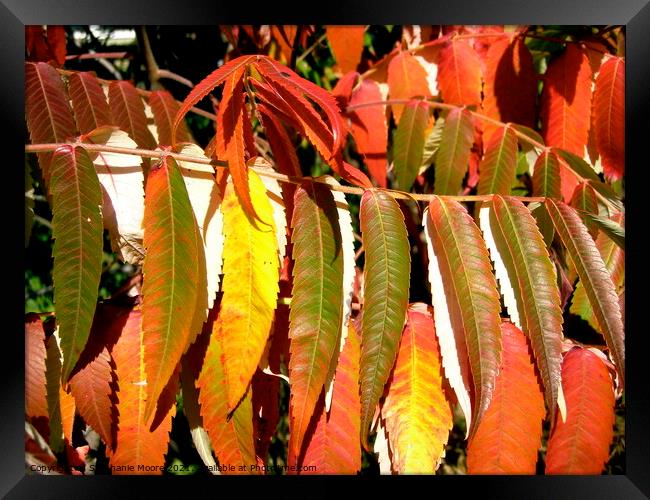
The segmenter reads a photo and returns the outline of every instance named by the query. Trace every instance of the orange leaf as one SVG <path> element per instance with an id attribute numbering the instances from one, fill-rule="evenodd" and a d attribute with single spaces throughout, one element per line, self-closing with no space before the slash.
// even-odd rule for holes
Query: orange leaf
<path id="1" fill-rule="evenodd" d="M 534 126 L 537 89 L 537 79 L 531 55 L 522 38 L 509 39 L 504 37 L 493 42 L 487 51 L 483 106 L 484 111 L 487 116 L 503 122 L 512 122 L 530 127 Z M 485 122 L 484 134 L 487 139 L 495 127 Z"/>
<path id="2" fill-rule="evenodd" d="M 615 395 L 609 370 L 602 358 L 603 354 L 596 354 L 590 349 L 576 347 L 565 354 L 562 370 L 562 384 L 566 400 L 567 412 L 566 423 L 556 418 L 556 425 L 548 441 L 546 459 L 546 474 L 600 474 L 609 456 L 609 447 L 613 437 Z"/>
<path id="3" fill-rule="evenodd" d="M 576 45 L 569 43 L 564 53 L 550 63 L 545 76 L 544 87 L 541 99 L 541 110 L 542 132 L 546 145 L 564 149 L 580 157 L 584 157 L 590 123 L 591 97 L 591 71 L 588 59 L 583 50 Z"/>
<path id="4" fill-rule="evenodd" d="M 444 378 L 432 315 L 425 305 L 420 303 L 409 306 L 407 323 L 403 333 L 394 370 L 388 386 L 386 399 L 382 408 L 382 416 L 385 421 L 387 435 L 393 455 L 392 464 L 394 470 L 399 473 L 434 473 L 440 463 L 453 422 L 451 409 L 444 392 Z"/>
<path id="5" fill-rule="evenodd" d="M 351 121 L 351 132 L 358 150 L 363 156 L 372 177 L 380 187 L 386 188 L 387 150 L 388 126 L 385 111 L 386 105 L 362 107 L 349 113 Z M 350 105 L 355 105 L 367 102 L 374 102 L 384 100 L 378 83 L 370 79 L 364 79 L 353 92 L 350 101 Z"/>
<path id="6" fill-rule="evenodd" d="M 129 474 L 128 465 L 137 469 L 130 473 L 144 474 L 161 473 L 159 468 L 164 466 L 171 426 L 171 411 L 166 411 L 162 418 L 157 414 L 155 420 L 161 423 L 152 431 L 144 420 L 144 415 L 147 393 L 144 348 L 144 338 L 141 322 L 143 317 L 139 307 L 133 309 L 113 307 L 104 311 L 111 318 L 111 322 L 106 324 L 109 336 L 117 340 L 110 350 L 116 367 L 115 372 L 117 387 L 117 408 L 119 418 L 114 451 L 108 453 L 113 474 Z"/>
<path id="7" fill-rule="evenodd" d="M 355 70 L 360 61 L 363 51 L 365 26 L 326 26 L 326 32 L 330 45 L 338 66 L 342 73 Z"/>
<path id="8" fill-rule="evenodd" d="M 387 79 L 390 99 L 408 99 L 418 97 L 431 97 L 431 92 L 428 84 L 426 71 L 414 56 L 405 51 L 400 53 L 390 60 L 388 67 L 388 75 Z M 398 123 L 402 114 L 403 108 L 402 104 L 392 106 L 395 122 Z"/>
<path id="9" fill-rule="evenodd" d="M 360 402 L 358 388 L 360 349 L 359 336 L 350 322 L 347 341 L 341 353 L 335 375 L 332 401 L 329 414 L 324 410 L 324 399 L 320 398 L 322 404 L 317 405 L 316 411 L 322 408 L 322 412 L 307 446 L 301 466 L 315 466 L 314 474 L 355 474 L 361 469 L 361 449 L 359 440 L 360 430 Z"/>
<path id="10" fill-rule="evenodd" d="M 504 321 L 501 325 L 503 348 L 502 361 L 496 381 L 492 400 L 474 437 L 468 445 L 467 460 L 467 469 L 469 474 L 536 474 L 537 450 L 541 447 L 542 422 L 545 416 L 544 398 L 538 380 L 526 337 L 514 324 Z"/>
<path id="11" fill-rule="evenodd" d="M 601 67 L 596 80 L 593 105 L 593 124 L 596 134 L 596 146 L 601 157 L 606 178 L 617 180 L 623 176 L 625 164 L 625 62 L 622 58 L 611 57 Z"/>
<path id="12" fill-rule="evenodd" d="M 478 105 L 481 100 L 481 72 L 480 61 L 476 52 L 465 40 L 452 40 L 441 50 L 438 72 L 438 83 L 444 103 L 460 105 Z"/>

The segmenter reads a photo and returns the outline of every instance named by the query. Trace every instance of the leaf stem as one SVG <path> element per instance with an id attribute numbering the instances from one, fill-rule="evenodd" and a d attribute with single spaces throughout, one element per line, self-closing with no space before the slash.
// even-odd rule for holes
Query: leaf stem
<path id="1" fill-rule="evenodd" d="M 89 151 L 118 153 L 153 158 L 161 158 L 168 156 L 178 160 L 224 168 L 227 168 L 227 161 L 215 159 L 208 159 L 195 156 L 164 151 L 157 151 L 135 148 L 125 148 L 100 144 L 91 144 L 76 142 L 70 143 L 50 143 L 26 145 L 24 150 L 28 153 L 36 153 L 53 151 L 62 146 L 82 147 Z M 317 182 L 325 184 L 330 190 L 356 195 L 362 195 L 367 189 L 359 187 L 330 185 L 324 180 L 311 177 L 290 176 L 253 166 L 248 166 L 262 176 L 273 178 L 281 182 L 300 184 L 304 182 Z M 447 199 L 453 199 L 457 201 L 490 201 L 493 195 L 465 195 L 459 196 L 410 193 L 392 189 L 372 188 L 384 192 L 397 199 L 417 201 L 429 201 L 437 196 Z M 545 197 L 537 197 L 513 196 L 512 198 L 525 202 L 543 202 Z"/>

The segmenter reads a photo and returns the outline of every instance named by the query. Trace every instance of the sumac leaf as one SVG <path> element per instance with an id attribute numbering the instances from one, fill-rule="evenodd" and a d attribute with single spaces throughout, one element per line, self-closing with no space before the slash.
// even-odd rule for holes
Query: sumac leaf
<path id="1" fill-rule="evenodd" d="M 431 97 L 431 92 L 428 84 L 426 71 L 415 57 L 407 51 L 402 51 L 392 58 L 388 66 L 388 74 L 387 78 L 390 99 L 409 99 L 417 97 Z M 392 110 L 396 124 L 399 124 L 403 111 L 404 105 L 400 104 L 394 104 Z"/>
<path id="2" fill-rule="evenodd" d="M 595 90 L 593 98 L 593 125 L 595 129 L 596 147 L 601 157 L 605 175 L 608 179 L 617 180 L 623 176 L 625 165 L 625 62 L 623 58 L 611 57 L 602 64 L 595 82 Z"/>
<path id="3" fill-rule="evenodd" d="M 436 154 L 435 169 L 434 192 L 441 195 L 458 195 L 461 189 L 463 179 L 467 173 L 469 159 L 474 138 L 474 128 L 471 115 L 466 110 L 454 109 L 447 114 L 439 148 Z"/>
<path id="4" fill-rule="evenodd" d="M 397 185 L 402 191 L 410 191 L 422 163 L 425 135 L 430 115 L 429 108 L 424 102 L 415 102 L 405 106 L 394 137 L 394 144 L 393 159 Z"/>
<path id="5" fill-rule="evenodd" d="M 69 90 L 78 131 L 83 135 L 99 127 L 111 124 L 110 110 L 108 106 L 104 92 L 100 84 L 95 75 L 89 72 L 75 72 L 70 75 L 69 80 Z"/>
<path id="6" fill-rule="evenodd" d="M 465 39 L 456 40 L 452 39 L 441 49 L 438 73 L 438 85 L 444 102 L 449 104 L 464 105 L 478 105 L 481 101 L 481 64 L 476 52 Z"/>
<path id="7" fill-rule="evenodd" d="M 478 183 L 477 194 L 482 195 L 495 193 L 498 194 L 509 195 L 511 186 L 515 180 L 517 161 L 517 138 L 512 130 L 507 127 L 505 127 L 500 130 L 494 132 L 486 146 L 485 153 L 479 165 L 480 178 Z"/>

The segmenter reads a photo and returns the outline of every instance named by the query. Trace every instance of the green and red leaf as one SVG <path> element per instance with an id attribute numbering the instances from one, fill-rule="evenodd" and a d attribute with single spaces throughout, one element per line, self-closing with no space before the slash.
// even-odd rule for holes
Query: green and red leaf
<path id="1" fill-rule="evenodd" d="M 429 205 L 428 218 L 430 216 L 429 235 L 444 287 L 447 308 L 454 335 L 457 339 L 464 339 L 474 387 L 473 414 L 466 416 L 470 440 L 490 403 L 501 358 L 500 303 L 495 279 L 487 250 L 480 231 L 464 207 L 457 202 L 434 196 Z M 437 317 L 439 311 L 433 311 Z"/>
<path id="2" fill-rule="evenodd" d="M 336 205 L 331 190 L 322 183 L 307 183 L 296 189 L 292 225 L 293 229 L 292 236 L 294 265 L 293 270 L 293 288 L 290 312 L 290 341 L 291 357 L 289 365 L 289 375 L 291 382 L 290 420 L 292 452 L 299 456 L 305 434 L 320 394 L 327 380 L 329 367 L 338 356 L 343 314 L 343 256 L 340 230 Z"/>
<path id="3" fill-rule="evenodd" d="M 617 369 L 623 383 L 625 378 L 625 337 L 618 297 L 612 278 L 594 241 L 575 210 L 562 202 L 546 199 L 546 206 L 556 230 L 560 237 L 583 285 L 593 311 Z"/>
<path id="4" fill-rule="evenodd" d="M 394 137 L 393 160 L 397 187 L 404 191 L 410 191 L 413 183 L 417 176 L 422 163 L 424 149 L 425 135 L 430 116 L 429 106 L 424 102 L 415 101 L 405 106 Z"/>
<path id="5" fill-rule="evenodd" d="M 560 296 L 556 281 L 555 269 L 543 239 L 529 210 L 518 200 L 508 197 L 495 196 L 492 202 L 481 215 L 481 225 L 492 258 L 506 307 L 513 323 L 524 332 L 530 340 L 545 390 L 546 403 L 553 417 L 556 401 L 564 413 L 563 400 L 561 396 L 561 369 L 563 329 Z"/>
<path id="6" fill-rule="evenodd" d="M 146 188 L 144 222 L 144 246 L 147 253 L 143 267 L 143 289 L 142 322 L 147 384 L 147 404 L 145 414 L 147 421 L 152 416 L 159 397 L 172 376 L 183 354 L 197 333 L 192 331 L 194 313 L 196 309 L 199 277 L 198 259 L 199 235 L 187 190 L 177 163 L 172 157 L 164 156 L 158 167 L 150 172 Z"/>
<path id="7" fill-rule="evenodd" d="M 25 414 L 35 426 L 41 435 L 47 438 L 48 430 L 47 420 L 49 419 L 46 384 L 46 361 L 45 335 L 42 323 L 38 315 L 33 312 L 25 316 Z"/>
<path id="8" fill-rule="evenodd" d="M 409 294 L 410 272 L 410 248 L 403 215 L 397 203 L 393 197 L 381 191 L 367 190 L 362 196 L 360 210 L 360 222 L 365 253 L 364 282 L 364 304 L 361 326 L 360 390 L 361 394 L 361 438 L 364 448 L 368 448 L 368 433 L 374 418 L 374 413 L 397 356 L 399 343 L 406 318 Z"/>
<path id="9" fill-rule="evenodd" d="M 434 193 L 441 195 L 458 195 L 461 190 L 463 180 L 467 172 L 471 149 L 474 139 L 474 127 L 472 117 L 468 111 L 458 108 L 450 111 L 445 118 L 445 124 L 435 161 L 435 170 Z"/>
<path id="10" fill-rule="evenodd" d="M 101 211 L 102 191 L 93 165 L 85 149 L 63 146 L 55 151 L 52 159 L 50 175 L 50 192 L 52 196 L 52 209 L 54 216 L 52 222 L 54 243 L 53 250 L 54 261 L 53 270 L 54 295 L 63 355 L 62 382 L 66 383 L 87 341 L 94 315 L 102 268 L 103 248 L 103 224 Z"/>
<path id="11" fill-rule="evenodd" d="M 109 102 L 112 123 L 127 133 L 137 144 L 140 148 L 153 149 L 156 147 L 156 142 L 147 125 L 147 121 L 144 104 L 135 87 L 129 81 L 112 81 L 109 86 Z"/>
<path id="12" fill-rule="evenodd" d="M 485 153 L 479 165 L 479 172 L 480 176 L 477 190 L 477 194 L 482 195 L 495 193 L 496 194 L 509 195 L 511 187 L 514 182 L 516 177 L 517 157 L 517 138 L 513 131 L 508 127 L 504 127 L 494 132 L 485 147 Z"/>
<path id="13" fill-rule="evenodd" d="M 112 124 L 111 122 L 110 109 L 106 100 L 106 96 L 99 82 L 94 74 L 89 72 L 75 72 L 70 75 L 69 80 L 69 91 L 77 127 L 78 132 L 82 134 L 86 134 L 99 127 Z"/>
<path id="14" fill-rule="evenodd" d="M 172 136 L 172 129 L 174 125 L 174 119 L 178 112 L 181 106 L 168 91 L 153 91 L 149 96 L 149 104 L 153 113 L 157 131 L 159 145 L 171 145 L 180 142 L 193 142 L 186 125 L 182 120 L 175 129 L 175 137 Z"/>

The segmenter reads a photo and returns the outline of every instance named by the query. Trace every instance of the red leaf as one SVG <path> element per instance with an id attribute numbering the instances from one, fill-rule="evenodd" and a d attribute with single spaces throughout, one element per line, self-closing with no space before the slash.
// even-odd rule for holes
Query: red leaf
<path id="1" fill-rule="evenodd" d="M 380 187 L 385 188 L 386 184 L 388 127 L 385 110 L 385 105 L 362 107 L 349 113 L 352 124 L 351 129 L 358 151 L 362 154 L 372 177 Z M 350 101 L 350 105 L 356 105 L 368 102 L 382 101 L 383 99 L 378 83 L 370 79 L 364 79 L 353 92 Z"/>
<path id="2" fill-rule="evenodd" d="M 341 150 L 345 138 L 340 110 L 336 101 L 332 94 L 315 84 L 298 76 L 295 72 L 271 59 L 258 57 L 255 66 L 266 79 L 271 81 L 280 87 L 286 87 L 291 93 L 302 92 L 323 110 L 327 116 L 330 123 L 332 136 L 332 150 L 331 157 Z M 326 161 L 330 158 L 325 157 Z"/>
<path id="3" fill-rule="evenodd" d="M 614 180 L 620 179 L 624 175 L 625 159 L 625 61 L 621 58 L 611 57 L 601 67 L 596 80 L 593 105 L 593 124 L 596 134 L 596 144 L 598 151 L 601 156 L 606 178 Z"/>
<path id="4" fill-rule="evenodd" d="M 172 134 L 173 121 L 180 107 L 180 105 L 168 91 L 152 91 L 149 97 L 149 104 L 153 113 L 157 129 L 158 141 L 158 145 L 171 145 L 177 142 L 192 142 L 192 141 L 184 121 L 179 124 L 176 130 L 176 136 L 172 138 Z"/>
<path id="5" fill-rule="evenodd" d="M 183 102 L 175 118 L 172 128 L 172 137 L 176 136 L 176 130 L 189 110 L 216 88 L 235 72 L 242 74 L 249 63 L 260 56 L 244 56 L 233 60 L 219 67 L 195 86 Z"/>
<path id="6" fill-rule="evenodd" d="M 358 437 L 360 433 L 360 402 L 358 388 L 360 349 L 359 337 L 351 323 L 349 327 L 347 340 L 341 353 L 335 374 L 332 401 L 329 414 L 325 412 L 323 396 L 315 411 L 322 411 L 312 435 L 308 439 L 308 443 L 301 466 L 315 466 L 314 474 L 354 474 L 361 469 L 361 449 Z"/>
<path id="7" fill-rule="evenodd" d="M 245 67 L 239 67 L 228 75 L 224 86 L 223 97 L 219 107 L 217 118 L 217 155 L 228 162 L 229 173 L 232 178 L 235 191 L 247 215 L 255 219 L 259 219 L 251 200 L 249 190 L 244 139 L 244 127 L 248 125 L 247 113 L 245 108 L 243 82 Z"/>
<path id="8" fill-rule="evenodd" d="M 45 33 L 43 25 L 27 25 L 25 28 L 25 47 L 28 61 L 36 61 L 46 62 L 52 58 L 49 47 L 45 38 Z"/>
<path id="9" fill-rule="evenodd" d="M 388 75 L 387 80 L 389 87 L 389 95 L 391 99 L 408 99 L 416 97 L 431 97 L 431 92 L 427 80 L 427 74 L 425 70 L 415 57 L 408 52 L 404 51 L 399 53 L 391 59 L 388 68 Z M 403 110 L 403 105 L 392 105 L 395 122 L 398 123 Z"/>
<path id="10" fill-rule="evenodd" d="M 584 156 L 585 148 L 587 144 L 590 121 L 591 99 L 591 71 L 588 59 L 582 50 L 575 44 L 568 43 L 564 53 L 550 63 L 545 76 L 544 87 L 541 99 L 541 110 L 542 132 L 546 145 L 564 149 L 580 157 Z"/>
<path id="11" fill-rule="evenodd" d="M 526 338 L 520 329 L 511 323 L 504 321 L 501 325 L 503 347 L 500 371 L 496 379 L 492 400 L 474 437 L 468 445 L 467 458 L 467 466 L 468 474 L 536 474 L 537 450 L 541 447 L 542 424 L 545 414 L 544 400 Z"/>
<path id="12" fill-rule="evenodd" d="M 25 97 L 26 115 L 30 138 L 32 143 L 61 143 L 75 135 L 75 125 L 67 94 L 62 80 L 57 71 L 51 66 L 45 63 L 25 63 Z M 50 163 L 53 153 L 38 153 L 39 162 L 46 184 L 49 184 Z"/>
<path id="13" fill-rule="evenodd" d="M 438 83 L 443 100 L 448 104 L 467 105 L 478 105 L 481 100 L 481 74 L 480 61 L 474 49 L 465 40 L 452 40 L 440 51 L 440 57 L 438 75 Z"/>
<path id="14" fill-rule="evenodd" d="M 484 113 L 490 117 L 503 122 L 512 122 L 534 128 L 535 116 L 535 107 L 537 92 L 537 79 L 531 55 L 522 38 L 504 38 L 495 40 L 490 46 L 487 53 L 483 105 Z M 487 138 L 495 128 L 491 124 L 485 123 L 484 133 Z"/>
<path id="15" fill-rule="evenodd" d="M 349 71 L 340 78 L 332 90 L 332 94 L 334 95 L 341 109 L 345 110 L 349 102 L 353 89 L 357 82 L 358 77 L 360 76 L 358 72 L 354 71 Z"/>
<path id="16" fill-rule="evenodd" d="M 59 66 L 63 66 L 65 62 L 67 50 L 66 49 L 66 35 L 64 26 L 48 25 L 46 29 L 48 45 L 55 61 L 56 61 Z"/>
<path id="17" fill-rule="evenodd" d="M 115 81 L 110 83 L 109 88 L 109 103 L 111 111 L 112 122 L 121 129 L 128 133 L 131 138 L 136 142 L 139 147 L 147 149 L 154 149 L 156 145 L 155 141 L 147 126 L 147 119 L 145 115 L 144 104 L 136 89 L 130 82 L 124 81 Z"/>
<path id="18" fill-rule="evenodd" d="M 76 407 L 85 422 L 97 432 L 107 447 L 112 449 L 115 445 L 113 423 L 116 417 L 112 403 L 113 391 L 111 387 L 113 380 L 113 373 L 111 367 L 111 357 L 107 348 L 102 345 L 101 338 L 98 331 L 94 331 L 70 379 L 71 393 L 75 399 Z"/>
<path id="19" fill-rule="evenodd" d="M 609 370 L 602 359 L 590 349 L 576 347 L 565 354 L 562 371 L 562 382 L 567 408 L 567 417 L 565 423 L 558 418 L 547 445 L 546 464 L 546 474 L 600 474 L 609 456 L 609 447 L 613 437 L 613 429 L 615 418 L 614 410 L 615 400 L 613 385 Z"/>
<path id="20" fill-rule="evenodd" d="M 276 165 L 281 173 L 292 176 L 301 176 L 301 170 L 295 147 L 290 138 L 285 127 L 269 108 L 261 103 L 256 106 L 260 113 L 263 126 L 272 151 L 276 161 Z M 285 197 L 285 203 L 289 199 Z"/>
<path id="21" fill-rule="evenodd" d="M 99 127 L 105 125 L 111 125 L 110 110 L 107 103 L 105 95 L 100 84 L 95 75 L 89 72 L 80 72 L 76 73 L 72 73 L 69 78 L 69 90 L 78 131 L 82 134 L 86 134 Z"/>
<path id="22" fill-rule="evenodd" d="M 25 412 L 40 434 L 47 439 L 49 432 L 47 422 L 49 417 L 46 388 L 46 360 L 45 335 L 42 323 L 38 315 L 33 312 L 25 316 Z"/>
<path id="23" fill-rule="evenodd" d="M 326 26 L 326 32 L 330 45 L 338 66 L 343 73 L 356 70 L 357 66 L 360 62 L 363 50 L 365 26 Z"/>

